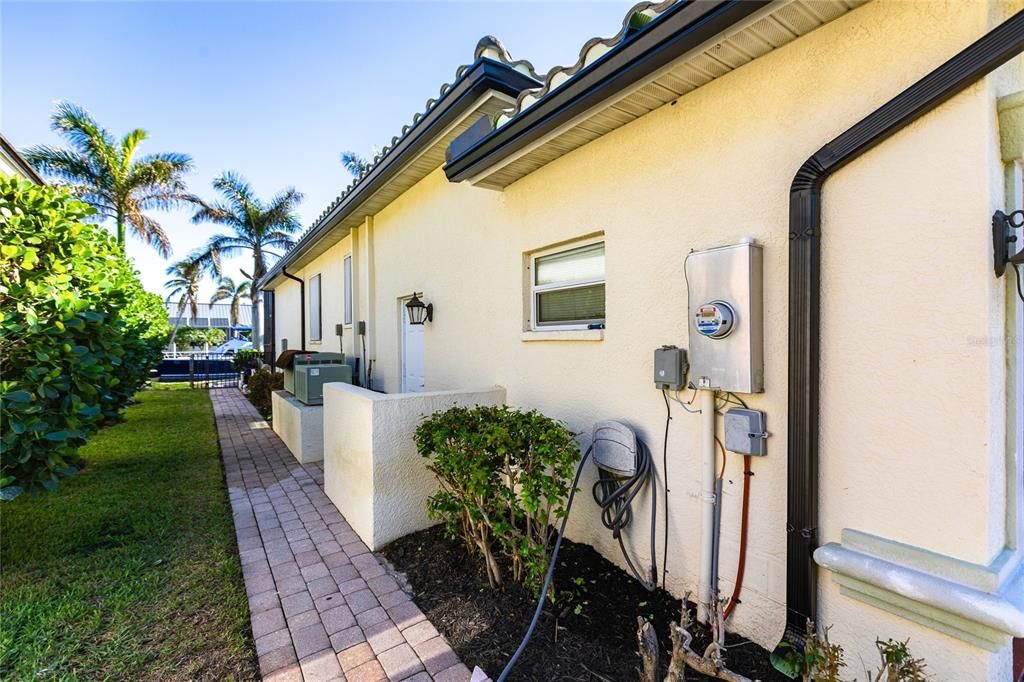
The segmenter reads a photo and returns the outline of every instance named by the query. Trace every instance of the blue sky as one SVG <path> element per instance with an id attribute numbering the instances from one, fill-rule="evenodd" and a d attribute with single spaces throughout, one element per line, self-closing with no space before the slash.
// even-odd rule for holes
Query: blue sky
<path id="1" fill-rule="evenodd" d="M 16 2 L 0 0 L 0 129 L 18 147 L 60 141 L 48 127 L 54 101 L 64 99 L 85 107 L 115 136 L 139 126 L 151 133 L 141 152 L 174 151 L 193 155 L 196 170 L 188 177 L 192 191 L 213 199 L 210 180 L 228 168 L 242 173 L 264 197 L 290 185 L 306 194 L 299 213 L 307 226 L 350 180 L 337 158 L 347 148 L 365 155 L 386 144 L 454 75 L 457 66 L 470 62 L 478 38 L 491 33 L 502 40 L 515 58 L 529 58 L 539 70 L 574 62 L 583 43 L 593 35 L 613 36 L 633 1 L 555 2 Z M 218 227 L 190 224 L 188 211 L 154 214 L 171 236 L 175 254 L 164 262 L 150 248 L 129 238 L 129 249 L 148 289 L 161 292 L 167 264 L 201 245 Z M 228 275 L 237 276 L 237 267 L 251 261 L 237 259 L 228 263 Z M 207 297 L 215 285 L 207 282 L 203 294 Z"/>

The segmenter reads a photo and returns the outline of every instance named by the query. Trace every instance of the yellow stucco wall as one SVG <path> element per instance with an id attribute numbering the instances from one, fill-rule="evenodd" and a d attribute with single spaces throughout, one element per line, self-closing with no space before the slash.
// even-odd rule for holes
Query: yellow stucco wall
<path id="1" fill-rule="evenodd" d="M 335 332 L 335 325 L 343 321 L 344 303 L 344 258 L 352 252 L 352 237 L 348 236 L 343 239 L 305 266 L 294 270 L 290 269 L 288 273 L 304 280 L 306 284 L 306 297 L 304 303 L 306 314 L 306 349 L 324 352 L 337 352 L 341 350 L 350 356 L 355 346 L 355 337 L 350 326 L 346 325 L 343 337 L 339 338 Z M 280 353 L 282 337 L 287 339 L 289 348 L 298 349 L 301 341 L 300 326 L 301 321 L 300 286 L 296 281 L 288 280 L 275 289 L 276 339 L 277 349 Z M 319 274 L 321 278 L 321 304 L 322 325 L 320 341 L 313 341 L 311 333 L 312 318 L 309 306 L 310 279 Z"/>
<path id="2" fill-rule="evenodd" d="M 764 246 L 765 392 L 747 401 L 768 414 L 769 456 L 754 463 L 748 559 L 743 597 L 730 626 L 764 645 L 775 645 L 785 618 L 788 195 L 794 172 L 815 150 L 980 36 L 1009 11 L 979 2 L 892 2 L 877 0 L 543 167 L 500 193 L 447 182 L 440 168 L 373 218 L 374 388 L 399 390 L 399 299 L 415 290 L 435 305 L 435 319 L 426 330 L 426 390 L 497 384 L 507 387 L 509 403 L 541 410 L 586 433 L 597 419 L 618 418 L 634 426 L 659 457 L 666 408 L 652 381 L 652 349 L 666 343 L 687 346 L 686 290 L 681 265 L 688 250 L 732 243 L 749 234 Z M 853 163 L 827 182 L 823 209 L 821 543 L 837 540 L 846 526 L 977 563 L 989 562 L 1004 542 L 1005 460 L 1005 286 L 991 276 L 988 219 L 1003 195 L 995 97 L 1022 87 L 1020 58 Z M 523 253 L 596 231 L 606 234 L 607 328 L 601 341 L 523 342 Z M 840 596 L 826 573 L 821 578 L 822 618 L 853 654 L 873 661 L 873 637 L 911 638 L 916 653 L 980 681 L 1004 670 L 1008 660 Z M 678 595 L 696 588 L 699 522 L 698 418 L 674 406 L 668 460 L 670 525 L 669 586 Z M 742 460 L 732 455 L 726 468 L 721 563 L 722 591 L 729 592 L 736 564 Z M 570 538 L 592 544 L 619 564 L 619 552 L 589 495 L 581 495 L 570 524 Z M 650 509 L 638 506 L 631 550 L 647 563 L 643 526 Z M 297 325 L 281 308 L 286 293 L 278 293 L 278 324 Z"/>

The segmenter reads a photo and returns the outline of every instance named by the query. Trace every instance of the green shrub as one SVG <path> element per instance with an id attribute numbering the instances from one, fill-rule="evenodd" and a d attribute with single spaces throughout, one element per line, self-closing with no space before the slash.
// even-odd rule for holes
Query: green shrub
<path id="1" fill-rule="evenodd" d="M 269 416 L 272 411 L 272 403 L 271 396 L 273 391 L 283 389 L 284 374 L 263 369 L 254 373 L 250 378 L 248 384 L 248 397 L 250 401 L 263 416 Z"/>
<path id="2" fill-rule="evenodd" d="M 164 349 L 168 342 L 171 329 L 167 310 L 159 294 L 144 291 L 140 284 L 126 306 L 121 309 L 119 317 L 124 326 L 124 336 L 122 343 L 125 353 L 124 361 L 119 368 L 120 392 L 125 400 L 130 400 L 146 381 L 149 371 L 160 363 Z"/>
<path id="3" fill-rule="evenodd" d="M 828 633 L 830 628 L 826 628 L 820 634 L 812 621 L 806 621 L 806 635 L 802 650 L 785 641 L 770 656 L 773 667 L 794 679 L 799 678 L 807 682 L 843 682 L 842 669 L 847 666 L 843 647 L 829 641 Z M 909 640 L 899 641 L 891 639 L 883 640 L 876 638 L 875 644 L 880 660 L 880 667 L 875 671 L 865 670 L 868 682 L 926 682 L 930 676 L 926 673 L 927 665 L 923 659 L 913 656 L 909 649 Z"/>
<path id="4" fill-rule="evenodd" d="M 0 175 L 0 358 L 0 393 L 4 394 L 0 411 L 0 498 L 9 499 L 26 490 L 55 489 L 60 476 L 76 473 L 76 449 L 107 420 L 113 419 L 141 385 L 166 339 L 166 313 L 154 309 L 160 300 L 144 292 L 135 272 L 105 228 L 84 222 L 95 211 L 60 188 L 35 185 L 24 180 Z"/>
<path id="5" fill-rule="evenodd" d="M 196 347 L 206 344 L 213 346 L 217 346 L 225 342 L 226 335 L 223 329 L 216 328 L 194 327 L 187 326 L 179 328 L 175 338 L 178 345 L 183 345 Z"/>
<path id="6" fill-rule="evenodd" d="M 259 367 L 260 361 L 262 354 L 258 349 L 244 349 L 238 350 L 235 354 L 232 362 L 234 370 L 240 372 L 246 369 L 255 369 Z"/>
<path id="7" fill-rule="evenodd" d="M 564 501 L 568 494 L 579 453 L 574 435 L 560 423 L 536 411 L 522 411 L 503 406 L 480 406 L 472 408 L 456 407 L 433 414 L 417 427 L 414 438 L 418 452 L 431 460 L 428 467 L 439 480 L 441 490 L 427 501 L 430 516 L 443 522 L 449 535 L 464 540 L 468 551 L 482 555 L 491 586 L 502 584 L 503 576 L 495 555 L 499 552 L 510 558 L 514 580 L 521 581 L 535 589 L 540 589 L 556 531 L 552 526 L 565 516 Z"/>

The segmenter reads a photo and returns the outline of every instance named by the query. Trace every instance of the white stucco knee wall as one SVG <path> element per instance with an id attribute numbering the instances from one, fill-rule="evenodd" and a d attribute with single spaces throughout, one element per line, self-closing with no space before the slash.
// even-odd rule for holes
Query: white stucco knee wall
<path id="1" fill-rule="evenodd" d="M 494 387 L 478 390 L 461 390 L 415 393 L 384 394 L 343 383 L 331 383 L 324 386 L 324 487 L 327 494 L 369 548 L 375 549 L 406 534 L 428 527 L 435 523 L 426 516 L 426 501 L 438 488 L 434 475 L 427 468 L 427 461 L 416 452 L 412 433 L 425 416 L 453 406 L 495 405 L 504 403 L 506 394 L 504 387 Z"/>
<path id="2" fill-rule="evenodd" d="M 317 462 L 323 460 L 323 407 L 318 405 L 305 405 L 283 389 L 272 392 L 272 424 L 274 432 L 279 436 L 300 463 Z"/>

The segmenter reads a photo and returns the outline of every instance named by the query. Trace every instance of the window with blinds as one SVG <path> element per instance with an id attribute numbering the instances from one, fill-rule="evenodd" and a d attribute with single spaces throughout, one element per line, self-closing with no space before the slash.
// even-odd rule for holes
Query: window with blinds
<path id="1" fill-rule="evenodd" d="M 309 325 L 311 341 L 320 341 L 322 336 L 321 313 L 321 278 L 318 273 L 310 279 L 309 284 L 309 297 L 308 295 L 310 320 Z"/>
<path id="2" fill-rule="evenodd" d="M 590 325 L 604 323 L 605 319 L 605 245 L 602 240 L 577 246 L 539 253 L 531 258 L 532 304 L 532 325 L 533 329 L 585 328 Z"/>
<path id="3" fill-rule="evenodd" d="M 353 321 L 353 286 L 352 255 L 345 256 L 343 263 L 344 299 L 343 323 L 347 325 L 351 325 Z"/>

